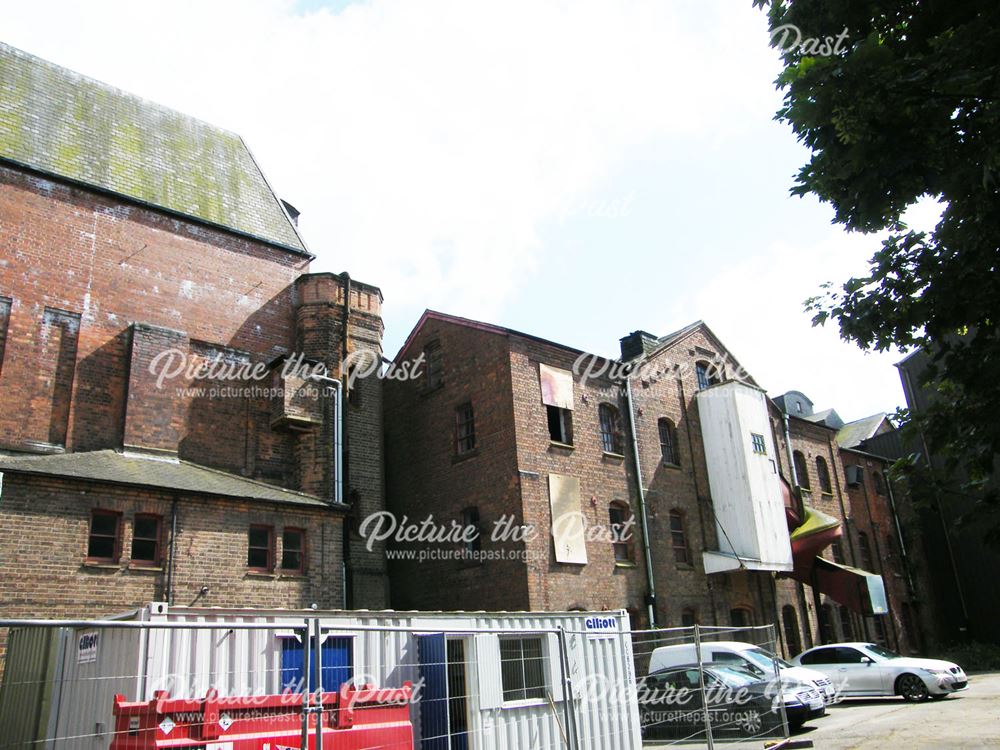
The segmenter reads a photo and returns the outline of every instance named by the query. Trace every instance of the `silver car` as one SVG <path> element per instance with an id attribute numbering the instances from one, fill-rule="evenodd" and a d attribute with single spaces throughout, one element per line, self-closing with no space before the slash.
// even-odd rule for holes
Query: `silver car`
<path id="1" fill-rule="evenodd" d="M 954 663 L 938 660 L 902 656 L 872 643 L 853 642 L 824 645 L 807 650 L 795 657 L 791 662 L 827 674 L 842 697 L 873 696 L 900 696 L 909 701 L 923 701 L 929 697 L 937 699 L 968 688 L 968 679 L 963 669 Z"/>

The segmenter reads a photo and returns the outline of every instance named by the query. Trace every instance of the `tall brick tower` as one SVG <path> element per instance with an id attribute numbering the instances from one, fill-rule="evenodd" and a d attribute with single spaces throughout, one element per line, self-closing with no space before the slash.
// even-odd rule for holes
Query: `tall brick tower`
<path id="1" fill-rule="evenodd" d="M 333 499 L 336 461 L 341 461 L 343 480 L 343 501 L 351 507 L 344 527 L 344 558 L 347 607 L 381 609 L 389 605 L 384 544 L 375 544 L 370 551 L 358 533 L 358 526 L 366 516 L 385 509 L 382 421 L 383 409 L 382 381 L 377 374 L 381 368 L 383 327 L 381 315 L 382 294 L 377 287 L 352 280 L 348 274 L 317 273 L 300 276 L 296 282 L 296 302 L 297 350 L 313 361 L 323 363 L 332 377 L 339 377 L 344 398 L 340 412 L 342 443 L 337 457 L 336 432 L 331 408 L 321 425 L 299 437 L 296 452 L 301 487 L 310 494 Z"/>

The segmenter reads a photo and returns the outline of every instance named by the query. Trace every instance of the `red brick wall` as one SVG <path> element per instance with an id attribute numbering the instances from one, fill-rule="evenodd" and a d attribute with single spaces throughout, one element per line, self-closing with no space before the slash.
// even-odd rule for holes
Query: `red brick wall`
<path id="1" fill-rule="evenodd" d="M 513 338 L 510 359 L 513 386 L 518 465 L 521 472 L 521 500 L 525 521 L 540 531 L 539 535 L 529 547 L 528 576 L 530 608 L 542 610 L 594 610 L 624 608 L 642 611 L 645 588 L 638 523 L 633 530 L 633 551 L 631 563 L 616 563 L 612 545 L 602 539 L 586 541 L 587 565 L 556 562 L 551 532 L 552 521 L 548 480 L 551 473 L 579 478 L 581 509 L 589 527 L 606 530 L 609 526 L 609 507 L 613 501 L 627 503 L 638 518 L 630 487 L 629 458 L 603 453 L 598 412 L 602 401 L 614 405 L 622 416 L 622 427 L 626 427 L 624 407 L 617 390 L 607 379 L 584 384 L 581 378 L 574 378 L 574 408 L 572 414 L 573 449 L 552 444 L 548 430 L 546 409 L 542 402 L 539 375 L 539 363 L 571 371 L 577 353 L 526 338 Z"/>
<path id="2" fill-rule="evenodd" d="M 0 241 L 6 262 L 0 265 L 0 296 L 12 299 L 0 383 L 0 448 L 32 450 L 53 443 L 78 450 L 122 444 L 129 325 L 137 322 L 181 332 L 186 338 L 232 347 L 265 359 L 290 349 L 295 339 L 291 284 L 306 266 L 305 259 L 264 245 L 185 222 L 7 168 L 0 168 Z M 177 404 L 179 435 L 153 435 L 152 442 L 165 445 L 184 436 L 193 403 Z M 222 419 L 213 427 L 222 439 L 239 440 L 245 437 L 245 421 L 234 425 Z M 132 434 L 163 429 L 158 417 L 154 426 L 148 419 L 133 426 Z M 78 335 L 74 336 L 72 319 L 78 319 Z"/>
<path id="3" fill-rule="evenodd" d="M 442 386 L 427 393 L 424 379 L 409 382 L 385 381 L 386 408 L 387 506 L 398 518 L 407 515 L 412 522 L 421 520 L 431 513 L 439 524 L 462 523 L 462 510 L 473 505 L 479 509 L 481 527 L 490 532 L 501 516 L 511 515 L 518 525 L 527 520 L 522 513 L 517 470 L 509 345 L 506 336 L 429 319 L 404 355 L 405 360 L 417 358 L 428 341 L 438 340 L 442 354 Z M 390 561 L 391 597 L 393 608 L 517 610 L 532 607 L 523 561 L 507 559 L 482 562 L 450 560 Z M 455 408 L 465 402 L 473 403 L 477 448 L 472 454 L 458 459 L 455 454 Z M 496 544 L 484 538 L 481 549 L 494 553 L 523 551 L 523 545 L 510 543 Z M 459 550 L 460 544 L 441 544 L 434 548 Z M 425 545 L 396 545 L 395 549 L 419 549 Z"/>
<path id="4" fill-rule="evenodd" d="M 914 595 L 907 581 L 902 553 L 904 549 L 911 553 L 907 561 L 911 566 L 919 567 L 920 555 L 912 555 L 915 539 L 904 536 L 902 544 L 892 514 L 887 476 L 888 463 L 878 458 L 849 450 L 840 450 L 841 466 L 859 465 L 863 471 L 861 484 L 856 486 L 844 484 L 852 519 L 852 537 L 856 546 L 858 533 L 866 533 L 874 564 L 872 572 L 882 575 L 889 600 L 890 611 L 885 626 L 891 647 L 904 652 L 916 652 L 922 649 L 922 634 L 918 625 L 919 618 Z M 905 529 L 907 504 L 897 502 L 897 509 L 902 515 L 901 524 Z M 904 603 L 912 609 L 911 623 L 908 628 L 903 617 Z M 883 476 L 882 492 L 879 493 L 875 478 L 876 471 Z M 914 585 L 920 580 L 919 570 L 910 570 Z M 869 621 L 869 637 L 875 636 Z"/>
<path id="5" fill-rule="evenodd" d="M 3 618 L 91 618 L 114 614 L 166 598 L 167 562 L 155 569 L 136 567 L 129 562 L 134 514 L 151 513 L 162 516 L 164 559 L 168 555 L 171 508 L 175 495 L 161 491 L 6 473 L 0 503 L 0 597 Z M 341 607 L 341 513 L 324 509 L 242 501 L 177 493 L 177 533 L 173 577 L 173 603 L 226 607 L 271 607 L 306 608 L 315 602 L 322 608 Z M 306 528 L 306 574 L 258 574 L 247 571 L 247 541 L 249 524 L 265 524 L 275 527 L 276 561 L 280 561 L 282 528 Z M 118 564 L 88 565 L 86 555 L 92 508 L 122 513 L 122 559 Z M 203 586 L 210 587 L 207 594 L 199 595 Z"/>

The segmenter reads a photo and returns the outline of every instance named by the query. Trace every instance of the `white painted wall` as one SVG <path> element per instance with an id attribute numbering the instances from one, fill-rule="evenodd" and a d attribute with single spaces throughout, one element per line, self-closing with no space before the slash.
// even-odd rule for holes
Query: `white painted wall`
<path id="1" fill-rule="evenodd" d="M 757 563 L 751 567 L 764 570 L 787 571 L 792 569 L 792 556 L 777 465 L 776 447 L 773 439 L 765 394 L 762 390 L 737 381 L 729 381 L 701 391 L 696 396 L 707 462 L 711 495 L 717 519 L 717 529 L 721 551 Z M 752 446 L 752 433 L 764 436 L 767 455 L 755 453 Z"/>

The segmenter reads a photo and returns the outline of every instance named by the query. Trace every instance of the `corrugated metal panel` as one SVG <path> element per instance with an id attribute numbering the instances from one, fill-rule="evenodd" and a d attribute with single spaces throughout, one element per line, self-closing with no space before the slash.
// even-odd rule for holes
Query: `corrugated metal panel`
<path id="1" fill-rule="evenodd" d="M 87 750 L 107 747 L 113 730 L 112 707 L 114 694 L 136 695 L 141 680 L 140 663 L 141 633 L 137 630 L 105 629 L 97 631 L 99 635 L 94 661 L 87 661 L 80 653 L 80 637 L 93 631 L 84 629 L 74 629 L 65 634 L 66 643 L 62 661 L 62 679 L 55 687 L 54 698 L 57 703 L 53 737 L 58 738 L 52 746 L 57 750 Z"/>
<path id="2" fill-rule="evenodd" d="M 2 733 L 0 744 L 12 747 L 27 747 L 45 737 L 51 703 L 51 688 L 55 666 L 59 633 L 53 629 L 13 629 L 8 636 L 7 653 L 2 686 L 0 690 L 0 726 Z"/>

